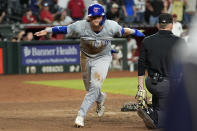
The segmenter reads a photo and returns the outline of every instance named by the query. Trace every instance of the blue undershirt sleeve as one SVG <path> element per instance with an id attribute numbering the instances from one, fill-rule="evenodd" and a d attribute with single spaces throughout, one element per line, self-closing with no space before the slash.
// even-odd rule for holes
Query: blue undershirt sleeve
<path id="1" fill-rule="evenodd" d="M 52 32 L 55 34 L 67 34 L 67 26 L 56 26 L 52 28 Z"/>
<path id="2" fill-rule="evenodd" d="M 121 36 L 123 36 L 125 32 L 124 28 L 122 28 L 121 31 Z"/>

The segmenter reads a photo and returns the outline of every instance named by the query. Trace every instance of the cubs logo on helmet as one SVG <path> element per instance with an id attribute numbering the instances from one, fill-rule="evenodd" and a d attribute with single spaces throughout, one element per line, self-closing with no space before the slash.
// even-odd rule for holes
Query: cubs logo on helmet
<path id="1" fill-rule="evenodd" d="M 92 10 L 96 13 L 98 13 L 99 8 L 96 8 L 96 7 Z"/>

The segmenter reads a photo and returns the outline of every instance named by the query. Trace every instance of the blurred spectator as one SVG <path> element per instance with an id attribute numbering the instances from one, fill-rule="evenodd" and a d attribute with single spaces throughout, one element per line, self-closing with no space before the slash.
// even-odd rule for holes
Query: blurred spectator
<path id="1" fill-rule="evenodd" d="M 139 23 L 144 23 L 144 14 L 145 10 L 146 6 L 145 8 L 146 1 L 144 0 L 134 0 L 135 5 L 136 9 L 136 22 Z"/>
<path id="2" fill-rule="evenodd" d="M 172 10 L 171 14 L 176 14 L 177 16 L 177 21 L 182 21 L 183 19 L 183 15 L 184 1 L 182 0 L 173 0 L 172 3 Z"/>
<path id="3" fill-rule="evenodd" d="M 56 14 L 62 12 L 63 10 L 60 6 L 59 8 L 58 1 L 56 0 L 42 0 L 42 6 L 44 3 L 48 3 L 50 11 L 52 14 Z"/>
<path id="4" fill-rule="evenodd" d="M 43 6 L 43 8 L 40 14 L 40 18 L 42 22 L 49 24 L 51 24 L 53 21 L 53 16 L 51 12 L 49 11 L 49 7 L 48 3 L 44 3 Z"/>
<path id="5" fill-rule="evenodd" d="M 70 15 L 74 21 L 81 20 L 83 19 L 85 12 L 85 6 L 83 0 L 70 0 L 68 4 L 68 7 L 67 7 L 69 11 Z"/>
<path id="6" fill-rule="evenodd" d="M 32 32 L 28 32 L 24 38 L 23 40 L 26 41 L 30 41 L 34 40 L 33 33 Z"/>
<path id="7" fill-rule="evenodd" d="M 134 71 L 134 66 L 136 62 L 137 64 L 138 58 L 136 55 L 135 57 L 135 53 L 136 53 L 138 46 L 137 48 L 137 43 L 135 39 L 130 37 L 128 37 L 127 40 L 128 41 L 127 44 L 127 60 L 128 58 L 129 71 L 132 72 Z"/>
<path id="8" fill-rule="evenodd" d="M 136 10 L 135 5 L 133 0 L 124 0 L 123 3 L 122 8 L 124 13 L 125 19 L 123 20 L 127 23 L 131 23 L 134 22 L 136 15 Z"/>
<path id="9" fill-rule="evenodd" d="M 169 4 L 168 6 L 168 2 L 169 1 L 165 0 L 163 2 L 163 8 L 162 13 L 168 13 L 168 8 Z"/>
<path id="10" fill-rule="evenodd" d="M 41 4 L 42 0 L 29 0 L 29 8 L 34 12 L 39 12 L 39 7 L 41 7 Z"/>
<path id="11" fill-rule="evenodd" d="M 42 6 L 41 4 L 42 0 L 30 0 L 30 4 L 29 4 L 31 11 L 32 9 L 33 15 L 37 18 L 35 19 L 39 20 L 39 11 L 41 10 Z"/>
<path id="12" fill-rule="evenodd" d="M 173 16 L 173 26 L 172 33 L 177 36 L 181 37 L 182 33 L 183 33 L 182 24 L 181 23 L 177 21 L 177 15 L 175 14 L 171 15 Z"/>
<path id="13" fill-rule="evenodd" d="M 164 9 L 163 13 L 167 13 L 171 14 L 172 10 L 172 6 L 173 6 L 172 0 L 164 0 Z"/>
<path id="14" fill-rule="evenodd" d="M 148 25 L 149 21 L 151 12 L 152 11 L 148 10 L 148 6 L 150 5 L 150 0 L 146 0 L 146 5 L 145 3 L 146 9 L 144 15 L 145 24 L 146 22 Z"/>
<path id="15" fill-rule="evenodd" d="M 121 63 L 120 65 L 120 60 L 117 53 L 113 53 L 112 56 L 112 64 L 111 62 L 112 69 L 116 69 L 121 70 L 122 68 Z"/>
<path id="16" fill-rule="evenodd" d="M 111 64 L 113 69 L 118 69 L 118 70 L 122 69 L 121 62 L 121 60 L 123 56 L 122 51 L 121 52 L 122 46 L 120 45 L 116 45 L 112 44 L 111 47 L 113 51 L 111 51 L 112 55 L 112 63 Z"/>
<path id="17" fill-rule="evenodd" d="M 27 10 L 27 11 L 23 17 L 22 18 L 22 23 L 27 24 L 33 24 L 37 23 L 37 22 L 36 18 L 32 15 L 32 11 L 31 10 Z"/>
<path id="18" fill-rule="evenodd" d="M 196 11 L 197 11 L 196 7 L 197 9 L 197 1 L 195 0 L 185 0 L 185 4 L 184 19 L 184 24 L 189 25 L 190 24 L 193 17 L 194 17 Z"/>
<path id="19" fill-rule="evenodd" d="M 4 18 L 6 14 L 4 11 L 3 11 L 0 16 L 0 23 L 3 23 Z"/>
<path id="20" fill-rule="evenodd" d="M 64 11 L 60 14 L 56 15 L 55 20 L 53 23 L 55 25 L 67 25 L 73 22 L 72 18 L 71 17 L 67 15 L 66 11 Z"/>
<path id="21" fill-rule="evenodd" d="M 153 0 L 151 1 L 146 4 L 147 8 L 150 12 L 151 14 L 150 13 L 149 23 L 150 25 L 155 26 L 158 22 L 158 17 L 162 12 L 164 8 L 164 5 L 162 0 Z"/>
<path id="22" fill-rule="evenodd" d="M 57 0 L 57 3 L 60 8 L 66 9 L 67 5 L 69 1 L 67 0 Z M 89 1 L 91 0 L 87 0 Z"/>
<path id="23" fill-rule="evenodd" d="M 105 2 L 105 0 L 97 0 L 99 4 L 101 4 L 103 7 L 106 12 L 107 10 L 107 6 Z"/>
<path id="24" fill-rule="evenodd" d="M 123 0 L 110 0 L 105 3 L 115 3 L 119 5 L 121 7 L 123 3 Z"/>
<path id="25" fill-rule="evenodd" d="M 14 42 L 26 41 L 30 41 L 34 39 L 33 37 L 33 33 L 32 32 L 28 32 L 27 35 L 24 30 L 21 30 L 17 35 L 13 37 L 11 41 Z"/>
<path id="26" fill-rule="evenodd" d="M 38 13 L 39 11 L 40 8 L 41 10 L 41 4 L 42 0 L 30 0 L 30 5 L 29 3 L 30 8 L 33 12 L 34 13 Z"/>
<path id="27" fill-rule="evenodd" d="M 106 6 L 107 4 L 106 11 L 106 12 L 110 10 L 112 6 L 113 3 L 115 3 L 120 7 L 122 7 L 122 0 L 106 0 Z M 119 7 L 119 11 L 120 13 L 120 9 Z"/>
<path id="28" fill-rule="evenodd" d="M 63 18 L 62 13 L 58 14 L 54 17 L 54 19 L 53 25 L 64 25 L 62 23 L 64 22 L 64 18 L 63 20 L 62 16 Z"/>
<path id="29" fill-rule="evenodd" d="M 112 3 L 117 3 L 118 5 L 122 5 L 122 2 L 124 1 L 120 0 L 111 0 Z"/>
<path id="30" fill-rule="evenodd" d="M 11 40 L 11 42 L 17 42 L 17 37 L 13 37 Z"/>
<path id="31" fill-rule="evenodd" d="M 111 9 L 108 11 L 107 11 L 106 15 L 107 19 L 113 20 L 117 22 L 119 22 L 120 18 L 119 19 L 120 15 L 118 10 L 119 6 L 115 3 L 113 3 Z"/>
<path id="32" fill-rule="evenodd" d="M 18 33 L 17 37 L 14 37 L 12 40 L 13 42 L 19 42 L 24 39 L 25 33 L 25 32 L 26 31 L 22 30 Z M 16 39 L 16 41 L 14 40 Z"/>
<path id="33" fill-rule="evenodd" d="M 111 6 L 114 3 L 118 4 L 119 8 L 118 8 L 118 11 L 120 15 L 120 20 L 124 20 L 124 12 L 123 12 L 122 5 L 123 5 L 123 0 L 110 0 L 110 3 L 108 3 L 107 8 L 110 9 L 111 8 Z M 106 0 L 107 1 L 107 0 Z M 107 3 L 107 2 L 106 3 Z"/>

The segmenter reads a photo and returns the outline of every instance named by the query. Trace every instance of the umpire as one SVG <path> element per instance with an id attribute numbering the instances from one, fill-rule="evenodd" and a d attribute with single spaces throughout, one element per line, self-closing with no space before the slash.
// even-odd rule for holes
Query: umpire
<path id="1" fill-rule="evenodd" d="M 172 51 L 174 46 L 176 46 L 177 42 L 182 39 L 172 34 L 173 19 L 171 15 L 166 13 L 165 14 L 161 14 L 159 17 L 158 32 L 152 35 L 147 37 L 143 40 L 138 63 L 138 90 L 143 90 L 144 88 L 144 79 L 145 71 L 147 68 L 148 74 L 148 76 L 145 81 L 146 86 L 148 90 L 152 95 L 152 108 L 148 107 L 147 109 L 139 109 L 138 111 L 138 115 L 143 119 L 145 124 L 147 128 L 155 129 L 156 128 L 163 128 L 163 121 L 165 116 L 166 106 L 166 102 L 168 98 L 170 88 L 170 84 L 169 79 L 171 76 L 170 70 L 173 65 L 172 56 Z"/>

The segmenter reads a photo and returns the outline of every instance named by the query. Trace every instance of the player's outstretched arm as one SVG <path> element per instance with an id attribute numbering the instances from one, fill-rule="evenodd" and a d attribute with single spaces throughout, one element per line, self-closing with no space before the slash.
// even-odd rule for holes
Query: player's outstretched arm
<path id="1" fill-rule="evenodd" d="M 138 37 L 144 37 L 145 35 L 143 33 L 136 29 L 124 28 L 124 36 L 131 35 Z"/>
<path id="2" fill-rule="evenodd" d="M 47 33 L 63 34 L 67 34 L 67 26 L 54 26 L 56 27 L 51 27 L 53 28 L 49 27 L 44 30 L 42 30 L 40 31 L 35 33 L 34 35 L 38 36 L 42 36 L 47 35 Z"/>
<path id="3" fill-rule="evenodd" d="M 47 35 L 47 31 L 46 30 L 42 30 L 40 31 L 35 33 L 34 35 L 37 36 L 42 36 Z"/>

